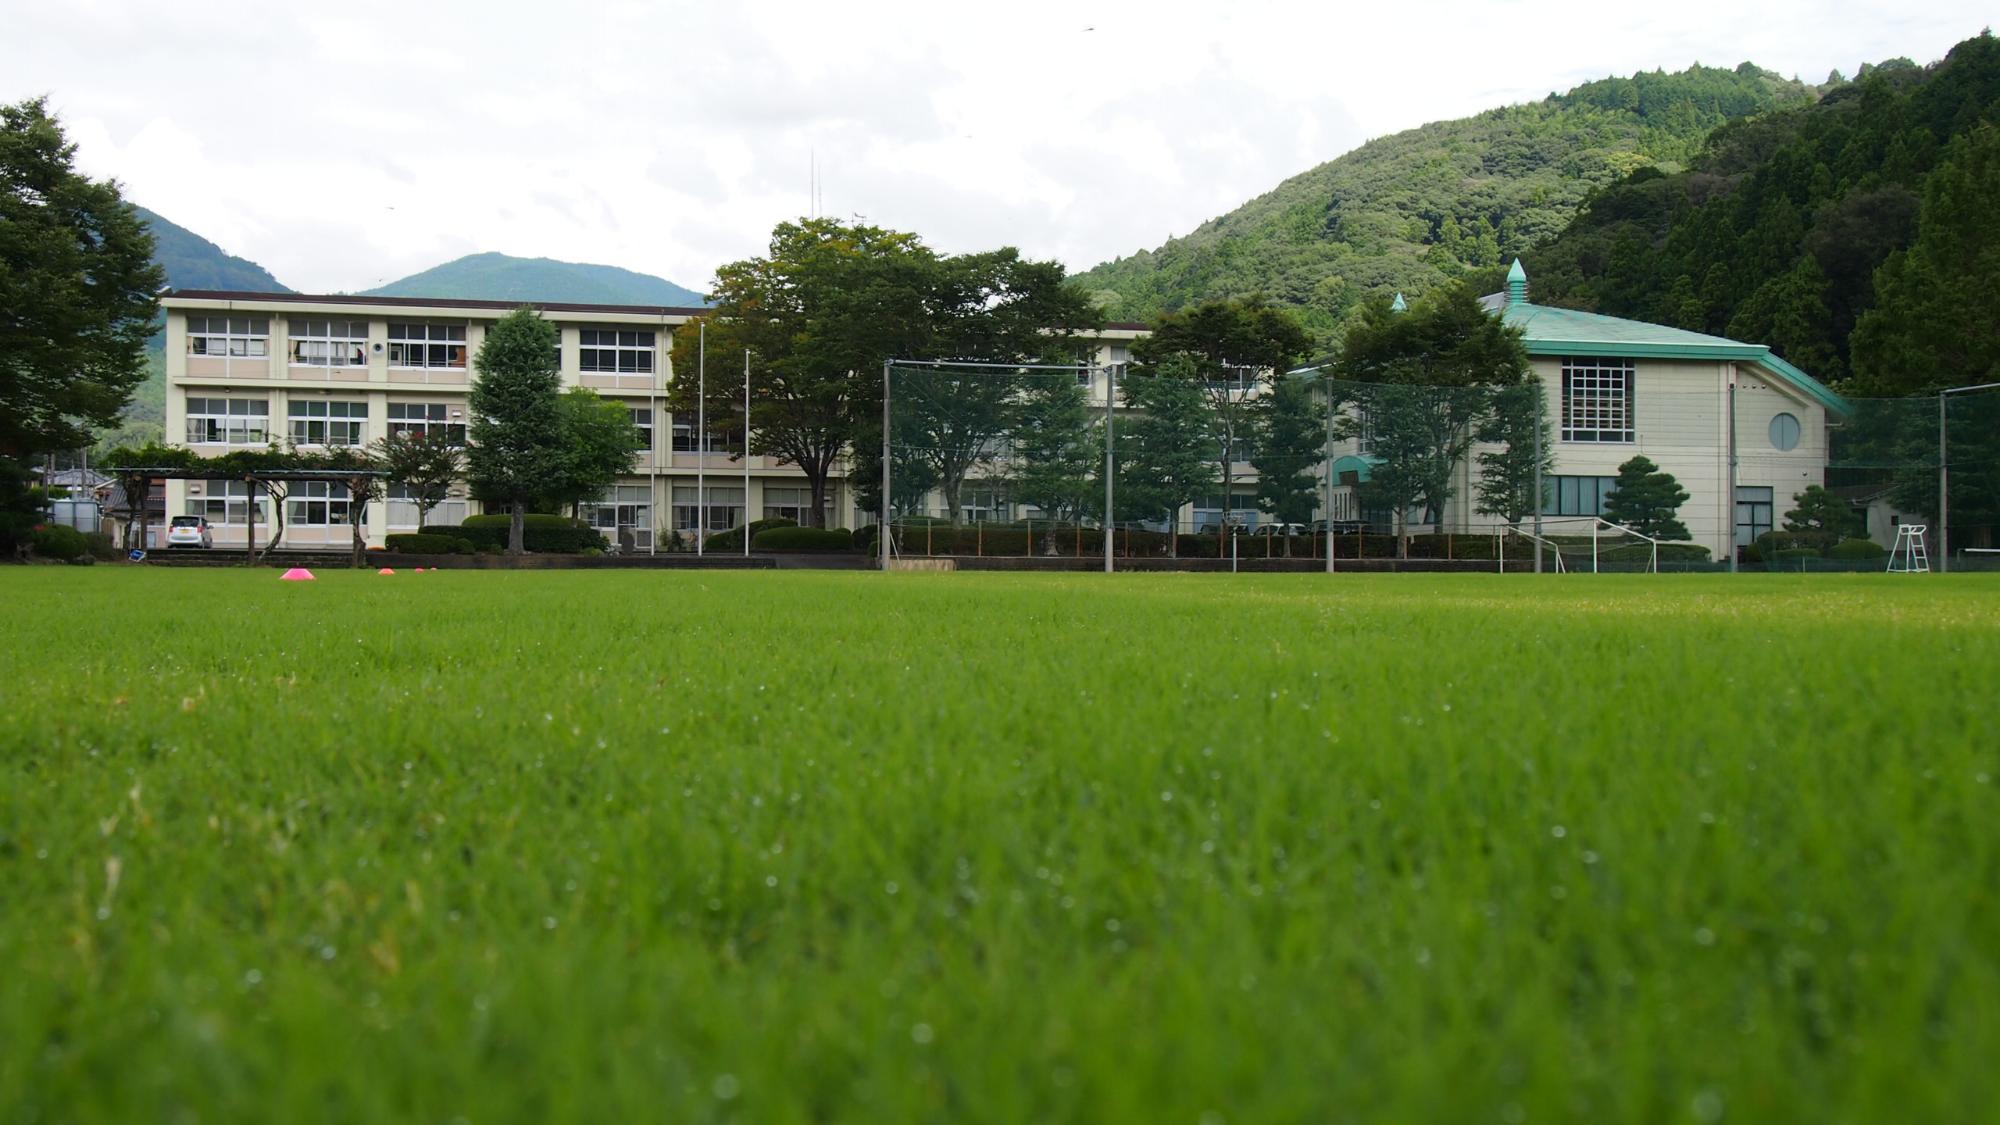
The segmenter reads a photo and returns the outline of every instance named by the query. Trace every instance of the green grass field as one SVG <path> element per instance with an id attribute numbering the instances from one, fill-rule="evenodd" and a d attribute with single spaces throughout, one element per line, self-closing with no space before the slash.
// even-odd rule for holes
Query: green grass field
<path id="1" fill-rule="evenodd" d="M 1980 576 L 1316 576 L 549 572 L 333 573 L 292 585 L 268 571 L 99 568 L 0 568 L 0 1112 L 5 1121 L 1482 1122 L 1991 1121 L 2000 1066 L 2000 581 Z"/>

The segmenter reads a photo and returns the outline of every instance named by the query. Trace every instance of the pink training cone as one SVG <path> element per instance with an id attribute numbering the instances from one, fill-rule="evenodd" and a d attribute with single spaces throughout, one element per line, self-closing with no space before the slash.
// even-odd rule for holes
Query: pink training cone
<path id="1" fill-rule="evenodd" d="M 316 579 L 309 569 L 295 567 L 287 570 L 281 576 L 281 580 L 288 581 L 311 581 Z"/>
<path id="2" fill-rule="evenodd" d="M 396 572 L 391 568 L 384 567 L 378 570 L 378 575 L 394 575 Z"/>

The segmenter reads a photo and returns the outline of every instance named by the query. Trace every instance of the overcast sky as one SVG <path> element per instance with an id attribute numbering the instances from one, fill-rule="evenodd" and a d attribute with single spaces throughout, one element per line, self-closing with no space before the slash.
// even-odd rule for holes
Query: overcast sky
<path id="1" fill-rule="evenodd" d="M 354 0 L 308 6 L 265 0 L 0 0 L 0 100 L 49 94 L 90 173 L 121 179 L 129 196 L 308 292 L 356 291 L 479 250 L 617 264 L 704 290 L 719 263 L 761 252 L 776 221 L 806 213 L 815 151 L 823 212 L 915 231 L 948 252 L 1011 246 L 1079 268 L 1157 244 L 1377 135 L 1541 96 L 1605 74 L 1751 62 L 1812 81 L 1889 56 L 1929 62 L 1991 20 L 1989 3 L 1694 0 L 1632 6 L 1567 0 L 1232 3 L 664 3 Z"/>

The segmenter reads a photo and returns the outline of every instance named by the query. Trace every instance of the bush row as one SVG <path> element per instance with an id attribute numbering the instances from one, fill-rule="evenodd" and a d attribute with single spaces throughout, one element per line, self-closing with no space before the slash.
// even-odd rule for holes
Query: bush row
<path id="1" fill-rule="evenodd" d="M 1758 536 L 1755 542 L 1741 549 L 1741 558 L 1747 562 L 1794 562 L 1809 558 L 1830 558 L 1851 561 L 1879 558 L 1887 555 L 1887 549 L 1865 538 L 1842 538 L 1838 533 L 1810 531 L 1799 532 L 1773 531 Z"/>
<path id="2" fill-rule="evenodd" d="M 470 554 L 478 551 L 478 546 L 471 540 L 460 536 L 444 534 L 434 529 L 433 531 L 403 534 L 390 534 L 385 537 L 385 545 L 389 551 L 407 554 Z"/>
<path id="3" fill-rule="evenodd" d="M 708 536 L 703 542 L 704 551 L 732 550 L 740 552 L 743 546 L 744 527 L 740 526 Z M 796 521 L 785 517 L 771 517 L 750 522 L 748 528 L 753 548 L 759 534 L 765 530 L 797 526 Z"/>
<path id="4" fill-rule="evenodd" d="M 524 546 L 527 551 L 539 553 L 579 553 L 603 550 L 607 544 L 602 534 L 580 521 L 549 514 L 529 514 L 524 517 Z M 419 534 L 467 540 L 478 550 L 506 548 L 510 527 L 510 515 L 500 513 L 471 516 L 458 526 L 432 525 L 421 528 Z"/>
<path id="5" fill-rule="evenodd" d="M 854 535 L 845 529 L 822 529 L 793 526 L 767 528 L 756 533 L 751 540 L 753 550 L 763 551 L 812 552 L 847 552 L 857 549 Z"/>

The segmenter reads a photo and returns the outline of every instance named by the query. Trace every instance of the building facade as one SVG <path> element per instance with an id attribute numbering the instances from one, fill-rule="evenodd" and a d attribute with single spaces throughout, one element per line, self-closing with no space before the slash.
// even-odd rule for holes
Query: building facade
<path id="1" fill-rule="evenodd" d="M 181 290 L 166 295 L 166 438 L 207 456 L 287 440 L 301 448 L 364 446 L 389 433 L 431 431 L 464 438 L 473 358 L 489 328 L 518 302 Z M 537 302 L 534 307 L 559 329 L 562 383 L 585 387 L 627 406 L 644 441 L 631 473 L 580 513 L 624 551 L 656 551 L 669 534 L 687 540 L 760 518 L 785 517 L 806 523 L 812 497 L 802 471 L 774 457 L 741 457 L 718 437 L 698 439 L 696 420 L 667 410 L 672 332 L 705 309 Z M 385 500 L 355 513 L 338 485 L 303 482 L 292 487 L 285 502 L 285 546 L 346 546 L 358 520 L 370 545 L 381 545 L 388 534 L 417 531 L 416 507 L 391 486 Z M 219 546 L 244 546 L 254 511 L 266 538 L 270 501 L 253 496 L 246 481 L 177 480 L 166 483 L 166 513 L 206 516 Z M 827 497 L 827 526 L 856 526 L 864 522 L 845 473 L 835 472 Z M 1136 324 L 1109 327 L 1094 337 L 1098 364 L 1124 363 L 1126 345 L 1144 331 Z M 482 509 L 462 487 L 428 517 L 431 524 L 453 524 Z M 716 357 L 708 377 L 728 383 L 742 379 L 740 361 Z M 1101 407 L 1108 379 L 1099 374 L 1092 391 Z"/>

